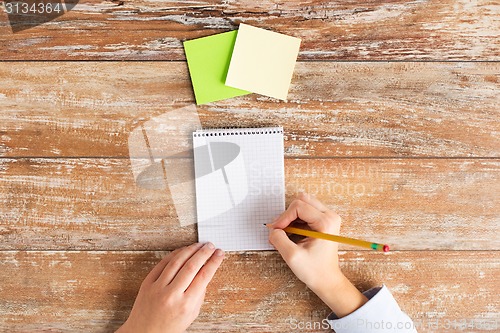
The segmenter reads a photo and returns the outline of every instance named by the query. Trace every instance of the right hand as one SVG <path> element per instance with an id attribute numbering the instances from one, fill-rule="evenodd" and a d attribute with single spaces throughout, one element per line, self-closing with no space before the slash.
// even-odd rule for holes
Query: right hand
<path id="1" fill-rule="evenodd" d="M 308 194 L 300 193 L 296 199 L 292 201 L 287 210 L 268 226 L 272 229 L 269 236 L 270 242 L 279 252 L 287 264 L 298 278 L 303 282 L 316 294 L 340 317 L 347 315 L 363 305 L 367 300 L 342 273 L 339 266 L 338 253 L 338 243 L 326 240 L 311 238 L 306 238 L 296 243 L 290 240 L 283 229 L 293 222 L 303 223 L 312 230 L 332 234 L 339 234 L 341 221 L 340 216 L 328 208 L 317 199 Z"/>
<path id="2" fill-rule="evenodd" d="M 289 239 L 283 229 L 295 221 L 304 224 L 313 230 L 325 233 L 334 234 L 339 234 L 341 221 L 340 216 L 330 210 L 314 197 L 308 194 L 300 193 L 295 200 L 292 201 L 287 210 L 276 219 L 269 227 L 273 229 L 270 233 L 270 242 L 280 253 L 287 264 L 298 278 L 314 291 L 318 290 L 325 282 L 331 285 L 334 285 L 341 280 L 343 275 L 340 269 L 338 261 L 338 243 L 330 241 L 311 238 L 305 238 L 296 244 Z"/>

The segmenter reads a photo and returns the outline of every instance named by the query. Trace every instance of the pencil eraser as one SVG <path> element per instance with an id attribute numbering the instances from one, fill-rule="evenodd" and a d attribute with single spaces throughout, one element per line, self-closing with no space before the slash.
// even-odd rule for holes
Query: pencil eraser
<path id="1" fill-rule="evenodd" d="M 383 247 L 383 251 L 385 252 L 389 252 L 389 245 L 385 244 Z"/>

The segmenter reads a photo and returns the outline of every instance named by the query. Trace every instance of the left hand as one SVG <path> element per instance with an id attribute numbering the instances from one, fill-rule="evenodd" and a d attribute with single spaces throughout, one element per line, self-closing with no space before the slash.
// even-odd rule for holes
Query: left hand
<path id="1" fill-rule="evenodd" d="M 185 331 L 197 317 L 204 299 L 207 286 L 224 258 L 224 251 L 217 249 L 210 243 L 204 244 L 196 243 L 189 246 L 173 251 L 154 267 L 142 283 L 138 294 L 129 317 L 116 333 L 138 333 L 180 333 Z"/>

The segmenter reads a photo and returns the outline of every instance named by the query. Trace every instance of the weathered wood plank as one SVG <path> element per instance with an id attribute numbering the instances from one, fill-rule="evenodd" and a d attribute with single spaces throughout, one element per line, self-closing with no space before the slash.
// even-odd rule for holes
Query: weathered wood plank
<path id="1" fill-rule="evenodd" d="M 159 252 L 33 252 L 1 251 L 0 256 L 0 330 L 11 332 L 110 332 L 121 324 L 127 317 L 141 281 L 165 253 Z M 499 325 L 499 302 L 497 294 L 500 272 L 498 252 L 463 251 L 429 252 L 395 252 L 385 255 L 377 252 L 340 252 L 342 270 L 362 290 L 385 283 L 389 287 L 404 311 L 408 313 L 423 332 L 461 332 L 459 328 L 445 330 L 444 325 L 449 321 L 465 319 L 469 322 L 484 323 L 486 319 Z M 277 253 L 273 252 L 229 254 L 209 287 L 201 314 L 189 331 L 202 332 L 213 329 L 226 332 L 294 332 L 305 331 L 291 327 L 296 322 L 320 322 L 329 312 L 319 299 L 294 277 Z M 429 329 L 436 321 L 440 321 L 438 330 Z M 468 332 L 484 331 L 470 328 Z M 315 329 L 310 332 L 328 331 Z"/>
<path id="2" fill-rule="evenodd" d="M 500 126 L 499 119 L 500 89 L 500 63 L 316 63 L 298 63 L 290 91 L 288 104 L 257 95 L 251 95 L 198 107 L 198 112 L 204 127 L 284 125 L 286 156 L 379 156 L 500 157 Z M 177 108 L 194 104 L 186 63 L 52 62 L 48 63 L 0 63 L 0 77 L 3 83 L 0 89 L 0 156 L 14 157 L 25 156 L 49 157 L 54 156 L 72 156 L 125 157 L 129 154 L 127 144 L 128 135 L 144 122 Z"/>
<path id="3" fill-rule="evenodd" d="M 287 203 L 300 191 L 306 191 L 315 195 L 338 212 L 344 219 L 343 234 L 388 243 L 395 249 L 424 249 L 500 250 L 500 241 L 497 234 L 499 225 L 500 160 L 412 159 L 286 159 L 285 164 Z M 148 190 L 135 185 L 129 161 L 124 159 L 0 159 L 0 172 L 0 245 L 1 249 L 102 249 L 106 250 L 135 249 L 171 249 L 194 242 L 197 238 L 195 225 L 180 226 L 169 190 Z"/>
<path id="4" fill-rule="evenodd" d="M 2 7 L 3 18 L 0 27 L 0 59 L 32 60 L 98 60 L 102 59 L 169 60 L 184 59 L 181 41 L 235 29 L 242 22 L 303 38 L 300 59 L 363 60 L 499 60 L 500 46 L 498 39 L 500 24 L 500 7 L 498 3 L 486 0 L 471 1 L 402 1 L 319 1 L 219 1 L 215 0 L 191 2 L 162 0 L 158 1 L 113 1 L 89 0 L 81 2 L 71 11 L 51 22 L 13 34 Z"/>

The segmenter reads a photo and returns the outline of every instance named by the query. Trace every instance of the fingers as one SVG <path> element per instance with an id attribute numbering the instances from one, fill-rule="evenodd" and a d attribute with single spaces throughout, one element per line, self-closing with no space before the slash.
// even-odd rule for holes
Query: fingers
<path id="1" fill-rule="evenodd" d="M 179 271 L 184 265 L 204 244 L 202 243 L 196 243 L 182 249 L 175 255 L 170 258 L 168 263 L 165 265 L 163 270 L 159 276 L 156 281 L 161 284 L 165 286 L 170 284 Z"/>
<path id="2" fill-rule="evenodd" d="M 323 232 L 329 232 L 334 234 L 339 233 L 340 229 L 341 219 L 339 215 L 335 212 L 327 207 L 315 197 L 312 195 L 304 193 L 300 193 L 297 198 L 308 203 L 312 206 L 319 210 L 323 213 L 323 221 L 326 221 L 325 225 L 323 225 L 324 228 Z"/>
<path id="3" fill-rule="evenodd" d="M 271 225 L 272 228 L 282 229 L 286 227 L 298 218 L 305 222 L 314 230 L 319 231 L 323 231 L 326 229 L 326 225 L 325 214 L 310 204 L 304 201 L 299 199 L 295 199 L 289 206 L 287 210 L 275 221 Z"/>
<path id="4" fill-rule="evenodd" d="M 183 266 L 179 271 L 171 283 L 172 288 L 183 292 L 187 289 L 208 259 L 213 255 L 215 251 L 215 246 L 211 243 L 207 243 L 195 253 L 187 260 Z"/>
<path id="5" fill-rule="evenodd" d="M 300 193 L 295 200 L 293 200 L 288 209 L 271 224 L 269 226 L 273 228 L 283 229 L 299 218 L 303 222 L 307 223 L 312 230 L 323 232 L 338 233 L 340 229 L 341 218 L 336 213 L 329 209 L 315 197 L 309 194 L 304 193 Z"/>
<path id="6" fill-rule="evenodd" d="M 145 283 L 152 283 L 156 281 L 161 274 L 165 267 L 169 262 L 171 258 L 177 254 L 180 251 L 186 247 L 182 247 L 173 251 L 168 254 L 157 264 L 155 266 L 150 272 L 144 280 Z"/>
<path id="7" fill-rule="evenodd" d="M 294 242 L 290 240 L 284 231 L 280 229 L 274 229 L 270 231 L 269 238 L 270 243 L 276 248 L 286 262 L 289 263 L 291 259 L 293 254 L 297 251 L 298 247 Z"/>
<path id="8" fill-rule="evenodd" d="M 221 264 L 224 258 L 224 252 L 218 248 L 214 253 L 201 269 L 199 271 L 195 278 L 194 278 L 186 292 L 195 295 L 203 295 L 209 283 L 212 279 L 215 273 Z"/>
<path id="9" fill-rule="evenodd" d="M 303 192 L 298 194 L 297 199 L 301 200 L 309 204 L 320 211 L 324 213 L 329 210 L 324 204 L 315 197 L 313 195 L 306 193 Z"/>

